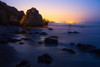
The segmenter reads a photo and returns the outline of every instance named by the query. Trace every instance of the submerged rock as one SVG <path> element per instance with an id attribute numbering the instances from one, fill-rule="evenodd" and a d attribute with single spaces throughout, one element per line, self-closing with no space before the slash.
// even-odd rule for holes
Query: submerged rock
<path id="1" fill-rule="evenodd" d="M 20 38 L 23 40 L 32 40 L 29 38 Z"/>
<path id="2" fill-rule="evenodd" d="M 71 42 L 70 45 L 75 45 L 75 43 Z"/>
<path id="3" fill-rule="evenodd" d="M 17 39 L 9 38 L 8 41 L 12 43 L 15 43 L 21 41 L 21 39 Z"/>
<path id="4" fill-rule="evenodd" d="M 75 31 L 71 32 L 73 31 L 68 31 L 68 34 L 79 34 L 81 32 Z"/>
<path id="5" fill-rule="evenodd" d="M 58 44 L 58 40 L 55 38 L 51 38 L 49 37 L 45 39 L 45 44 Z"/>
<path id="6" fill-rule="evenodd" d="M 25 34 L 27 32 L 25 31 L 16 31 L 13 33 L 18 34 Z"/>
<path id="7" fill-rule="evenodd" d="M 91 50 L 88 52 L 93 53 L 97 55 L 100 56 L 100 49 L 93 49 L 95 50 Z"/>
<path id="8" fill-rule="evenodd" d="M 22 61 L 18 64 L 17 63 L 16 67 L 30 67 L 30 65 L 28 61 L 24 60 Z"/>
<path id="9" fill-rule="evenodd" d="M 38 57 L 38 63 L 40 63 L 51 64 L 53 60 L 47 53 L 43 55 Z"/>
<path id="10" fill-rule="evenodd" d="M 19 44 L 24 44 L 24 42 L 19 42 Z"/>
<path id="11" fill-rule="evenodd" d="M 43 42 L 38 42 L 38 44 L 43 44 Z"/>
<path id="12" fill-rule="evenodd" d="M 42 16 L 41 16 L 36 8 L 32 8 L 28 10 L 26 14 L 27 15 L 24 15 L 22 19 L 20 24 L 23 26 L 28 27 L 43 26 L 42 25 L 43 20 L 42 22 Z"/>
<path id="13" fill-rule="evenodd" d="M 66 51 L 67 51 L 73 54 L 77 53 L 72 49 L 64 48 L 61 50 Z"/>
<path id="14" fill-rule="evenodd" d="M 53 28 L 48 28 L 48 30 L 53 30 Z"/>
<path id="15" fill-rule="evenodd" d="M 50 36 L 50 38 L 58 38 L 58 36 Z"/>
<path id="16" fill-rule="evenodd" d="M 96 47 L 92 45 L 88 44 L 79 44 L 81 43 L 77 44 L 77 46 L 80 50 L 85 51 L 87 51 L 95 49 Z"/>
<path id="17" fill-rule="evenodd" d="M 41 32 L 40 35 L 49 35 L 45 32 Z"/>

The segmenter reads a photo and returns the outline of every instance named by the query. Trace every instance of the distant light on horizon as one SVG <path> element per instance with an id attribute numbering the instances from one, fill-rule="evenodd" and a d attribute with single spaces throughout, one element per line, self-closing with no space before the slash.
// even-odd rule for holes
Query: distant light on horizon
<path id="1" fill-rule="evenodd" d="M 71 21 L 70 23 L 74 23 L 72 22 L 73 20 L 75 24 L 75 22 L 95 22 L 93 21 L 98 22 L 100 22 L 100 17 L 99 19 L 100 15 L 100 8 L 99 10 L 100 6 L 100 0 L 0 0 L 7 3 L 8 5 L 16 7 L 18 10 L 23 10 L 25 12 L 29 9 L 33 7 L 34 7 L 39 10 L 39 12 L 43 17 L 44 18 L 45 18 L 51 21 L 58 22 L 68 22 L 70 19 Z"/>

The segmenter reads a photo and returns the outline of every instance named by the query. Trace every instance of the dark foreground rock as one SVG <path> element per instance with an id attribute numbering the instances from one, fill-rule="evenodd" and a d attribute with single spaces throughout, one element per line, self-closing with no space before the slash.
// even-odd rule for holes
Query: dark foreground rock
<path id="1" fill-rule="evenodd" d="M 38 63 L 40 63 L 51 64 L 53 60 L 48 54 L 44 54 L 44 55 L 38 57 Z"/>
<path id="2" fill-rule="evenodd" d="M 25 27 L 31 27 L 42 26 L 43 25 L 42 22 L 43 22 L 42 17 L 39 13 L 37 9 L 36 8 L 32 8 L 28 10 L 26 14 L 27 15 L 24 15 L 22 19 L 20 24 Z"/>
<path id="3" fill-rule="evenodd" d="M 72 49 L 64 48 L 61 50 L 69 52 L 73 54 L 77 53 Z"/>
<path id="4" fill-rule="evenodd" d="M 17 63 L 16 67 L 30 67 L 30 65 L 28 61 L 24 60 L 22 61 L 18 64 Z"/>
<path id="5" fill-rule="evenodd" d="M 55 38 L 53 38 L 49 37 L 45 39 L 45 44 L 58 44 L 58 40 Z"/>
<path id="6" fill-rule="evenodd" d="M 92 45 L 88 44 L 79 44 L 81 43 L 77 44 L 77 46 L 80 50 L 85 51 L 89 51 L 95 49 L 96 47 Z"/>

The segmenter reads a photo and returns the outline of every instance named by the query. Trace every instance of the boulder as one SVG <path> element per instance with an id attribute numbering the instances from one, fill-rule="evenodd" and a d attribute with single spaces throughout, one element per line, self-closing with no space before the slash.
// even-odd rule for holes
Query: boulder
<path id="1" fill-rule="evenodd" d="M 29 27 L 42 26 L 42 24 L 43 20 L 42 22 L 42 16 L 41 16 L 36 8 L 32 8 L 30 9 L 26 12 L 26 16 L 25 14 L 22 19 L 20 24 L 22 25 L 20 26 Z"/>
<path id="2" fill-rule="evenodd" d="M 51 64 L 53 60 L 47 53 L 43 55 L 38 57 L 38 63 L 40 63 Z"/>
<path id="3" fill-rule="evenodd" d="M 23 14 L 24 16 L 24 12 L 22 15 L 22 11 L 20 12 L 14 7 L 9 6 L 5 3 L 0 1 L 0 24 L 3 25 L 9 25 L 10 24 L 15 25 L 19 25 L 20 23 L 20 19 L 21 21 Z"/>

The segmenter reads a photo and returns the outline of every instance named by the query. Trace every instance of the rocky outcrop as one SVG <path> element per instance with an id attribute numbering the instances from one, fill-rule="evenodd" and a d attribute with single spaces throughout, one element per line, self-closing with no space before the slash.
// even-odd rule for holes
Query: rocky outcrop
<path id="1" fill-rule="evenodd" d="M 23 11 L 19 11 L 14 7 L 8 6 L 7 4 L 0 1 L 0 26 L 1 24 L 6 25 L 10 24 L 15 25 L 19 25 L 20 23 L 20 19 L 21 21 L 23 14 L 24 16 L 24 12 Z"/>
<path id="2" fill-rule="evenodd" d="M 38 26 L 42 26 L 43 25 L 42 22 L 43 22 L 42 17 L 39 13 L 37 9 L 36 8 L 32 8 L 28 10 L 26 14 L 27 15 L 24 15 L 22 19 L 20 24 L 22 24 L 20 25 L 27 27 L 25 26 L 33 27 Z"/>

